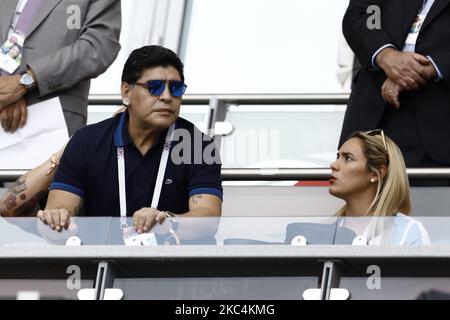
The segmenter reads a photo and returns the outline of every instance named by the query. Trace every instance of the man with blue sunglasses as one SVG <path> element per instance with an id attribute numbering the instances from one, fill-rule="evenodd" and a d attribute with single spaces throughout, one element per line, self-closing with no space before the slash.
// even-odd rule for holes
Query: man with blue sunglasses
<path id="1" fill-rule="evenodd" d="M 103 122 L 88 127 L 77 132 L 67 146 L 50 189 L 46 210 L 38 213 L 38 217 L 57 232 L 69 227 L 71 217 L 78 215 L 82 208 L 85 216 L 112 216 L 121 217 L 121 226 L 125 231 L 128 227 L 126 217 L 133 217 L 133 228 L 137 234 L 147 233 L 158 223 L 162 224 L 167 217 L 175 221 L 178 215 L 185 217 L 220 217 L 222 204 L 221 166 L 218 152 L 212 140 L 203 134 L 191 123 L 179 117 L 181 102 L 187 87 L 184 82 L 183 65 L 175 53 L 168 49 L 158 46 L 147 46 L 133 51 L 125 65 L 122 78 L 121 93 L 127 111 Z M 189 139 L 188 147 L 183 149 L 182 164 L 175 161 L 177 157 L 173 150 L 180 150 L 180 144 L 186 143 L 179 132 L 201 139 L 201 150 L 192 146 L 197 142 Z M 209 155 L 216 161 L 203 160 L 206 150 L 213 150 Z M 200 152 L 203 158 L 198 162 Z"/>

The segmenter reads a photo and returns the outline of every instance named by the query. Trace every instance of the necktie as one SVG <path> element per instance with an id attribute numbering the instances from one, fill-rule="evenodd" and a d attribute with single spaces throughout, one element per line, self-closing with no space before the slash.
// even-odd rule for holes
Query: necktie
<path id="1" fill-rule="evenodd" d="M 42 5 L 43 0 L 28 0 L 23 10 L 20 15 L 19 20 L 16 26 L 15 30 L 21 32 L 22 34 L 26 34 L 28 32 L 34 17 Z"/>
<path id="2" fill-rule="evenodd" d="M 43 0 L 28 0 L 19 17 L 19 19 L 16 26 L 15 25 L 15 30 L 16 32 L 24 35 L 28 32 L 34 17 L 35 16 L 42 5 Z M 8 73 L 2 70 L 0 70 L 0 76 L 4 76 L 9 75 Z M 17 73 L 19 69 L 15 72 Z"/>

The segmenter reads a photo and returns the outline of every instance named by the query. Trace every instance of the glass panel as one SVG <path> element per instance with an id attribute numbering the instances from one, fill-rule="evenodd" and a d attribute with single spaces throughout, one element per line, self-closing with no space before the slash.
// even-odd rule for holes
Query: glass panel
<path id="1" fill-rule="evenodd" d="M 277 245 L 292 244 L 296 245 L 307 244 L 333 244 L 336 228 L 337 218 L 331 217 L 276 217 L 257 217 L 245 218 L 232 217 L 228 218 L 222 218 L 217 236 L 218 244 L 229 245 Z M 303 236 L 307 243 L 302 243 L 298 236 Z"/>
<path id="2" fill-rule="evenodd" d="M 137 237 L 140 242 L 133 245 L 301 245 L 430 245 L 450 245 L 450 217 L 409 217 L 400 214 L 395 217 L 378 218 L 374 217 L 341 218 L 333 217 L 267 217 L 177 218 L 176 222 L 167 220 L 162 224 L 154 227 L 151 234 L 145 234 Z M 74 218 L 68 230 L 61 233 L 52 230 L 34 218 L 9 218 L 0 220 L 0 247 L 65 245 L 68 238 L 75 236 L 81 240 L 83 245 L 125 245 L 119 218 Z M 128 218 L 128 225 L 132 227 L 132 219 Z"/>
<path id="3" fill-rule="evenodd" d="M 233 124 L 234 130 L 232 134 L 222 139 L 221 154 L 224 168 L 328 168 L 336 158 L 337 147 L 345 111 L 345 106 L 231 106 L 225 120 Z"/>
<path id="4" fill-rule="evenodd" d="M 106 245 L 108 241 L 111 224 L 111 218 L 73 218 L 70 228 L 60 233 L 52 230 L 41 222 L 36 218 L 8 218 L 6 219 L 0 218 L 0 246 L 8 247 L 17 246 L 49 246 L 53 245 L 60 246 L 64 246 L 69 238 L 76 236 L 80 239 L 83 245 Z"/>
<path id="5" fill-rule="evenodd" d="M 167 219 L 162 225 L 157 224 L 151 231 L 151 233 L 138 235 L 132 229 L 128 234 L 128 245 L 156 245 L 174 245 L 178 244 L 187 245 L 217 245 L 215 236 L 220 224 L 220 218 L 182 218 L 177 218 L 177 226 L 173 226 Z M 109 242 L 110 245 L 125 245 L 124 235 L 120 227 L 120 219 L 113 219 L 111 230 L 111 234 Z M 133 226 L 133 221 L 130 217 L 127 222 L 128 226 Z M 171 234 L 170 228 L 172 227 L 177 231 Z"/>

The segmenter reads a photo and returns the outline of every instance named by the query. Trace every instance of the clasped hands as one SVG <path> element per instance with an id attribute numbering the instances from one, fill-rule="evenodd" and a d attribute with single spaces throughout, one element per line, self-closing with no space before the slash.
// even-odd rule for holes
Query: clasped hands
<path id="1" fill-rule="evenodd" d="M 12 76 L 0 76 L 0 119 L 1 125 L 6 132 L 14 133 L 16 130 L 25 126 L 27 119 L 27 105 L 24 96 L 26 92 L 25 87 L 19 84 L 21 76 L 19 75 Z"/>
<path id="2" fill-rule="evenodd" d="M 381 92 L 384 100 L 392 105 L 396 108 L 400 108 L 399 96 L 402 91 L 415 91 L 437 77 L 437 72 L 433 64 L 428 58 L 416 53 L 406 52 L 400 52 L 392 48 L 386 48 L 376 56 L 376 62 L 384 71 L 388 77 L 382 87 Z"/>

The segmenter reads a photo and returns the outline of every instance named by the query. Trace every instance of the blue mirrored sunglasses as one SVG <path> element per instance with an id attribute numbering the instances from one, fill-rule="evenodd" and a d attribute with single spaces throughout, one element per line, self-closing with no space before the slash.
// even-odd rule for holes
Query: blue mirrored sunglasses
<path id="1" fill-rule="evenodd" d="M 145 83 L 135 83 L 135 85 L 141 86 L 147 89 L 151 95 L 157 96 L 161 96 L 165 90 L 166 86 L 166 82 L 168 82 L 170 94 L 174 97 L 179 97 L 183 96 L 188 86 L 183 81 L 175 80 L 170 81 L 160 80 L 151 80 Z"/>

